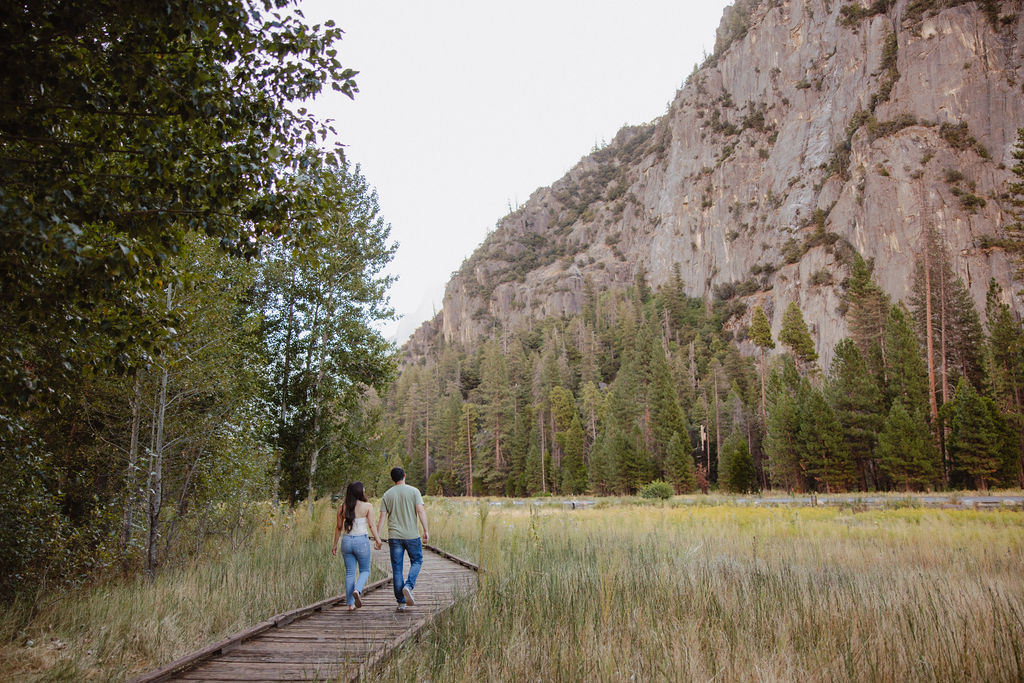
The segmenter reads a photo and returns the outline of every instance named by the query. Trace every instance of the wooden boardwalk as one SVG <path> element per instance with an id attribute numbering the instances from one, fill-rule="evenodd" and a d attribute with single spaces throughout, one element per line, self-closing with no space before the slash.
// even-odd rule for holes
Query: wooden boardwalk
<path id="1" fill-rule="evenodd" d="M 398 613 L 390 578 L 368 585 L 364 592 L 362 608 L 351 612 L 344 605 L 344 594 L 273 618 L 243 632 L 180 659 L 160 669 L 134 679 L 132 683 L 166 681 L 354 681 L 367 674 L 397 647 L 415 635 L 439 613 L 453 605 L 457 599 L 474 591 L 477 586 L 475 565 L 425 544 L 423 565 L 415 591 L 416 605 Z M 386 546 L 373 554 L 374 564 L 391 571 Z M 343 566 L 338 575 L 344 580 Z"/>

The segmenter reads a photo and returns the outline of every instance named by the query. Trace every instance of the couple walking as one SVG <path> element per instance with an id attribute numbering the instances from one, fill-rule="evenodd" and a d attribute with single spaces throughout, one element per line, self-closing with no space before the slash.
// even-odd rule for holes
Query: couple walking
<path id="1" fill-rule="evenodd" d="M 375 542 L 375 550 L 383 546 L 376 529 L 381 527 L 386 516 L 388 520 L 388 541 L 393 574 L 394 592 L 399 611 L 404 611 L 406 607 L 416 605 L 413 590 L 423 561 L 422 542 L 430 539 L 424 504 L 419 490 L 405 483 L 405 471 L 398 466 L 390 472 L 394 485 L 382 496 L 380 513 L 375 527 L 372 518 L 372 506 L 367 500 L 362 483 L 354 482 L 348 485 L 343 505 L 339 508 L 332 552 L 336 557 L 339 537 L 342 537 L 342 552 L 346 568 L 346 603 L 350 611 L 362 606 L 362 592 L 370 573 L 370 544 L 367 532 L 371 532 Z M 404 578 L 404 557 L 407 552 L 411 562 L 408 578 Z M 417 526 L 417 518 L 424 532 L 421 540 Z"/>

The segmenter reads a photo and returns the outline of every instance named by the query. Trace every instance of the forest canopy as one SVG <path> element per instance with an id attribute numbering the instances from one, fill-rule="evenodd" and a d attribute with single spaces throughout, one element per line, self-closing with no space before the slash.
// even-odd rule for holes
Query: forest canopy
<path id="1" fill-rule="evenodd" d="M 370 458 L 373 411 L 358 402 L 368 390 L 385 386 L 392 372 L 391 349 L 370 324 L 390 315 L 382 269 L 394 254 L 375 194 L 358 169 L 346 160 L 329 124 L 314 117 L 302 105 L 327 87 L 354 96 L 356 73 L 338 60 L 339 27 L 312 24 L 283 0 L 5 3 L 0 23 L 0 284 L 0 593 L 31 592 L 114 566 L 152 571 L 168 560 L 199 551 L 208 538 L 246 531 L 252 503 L 282 496 L 293 502 L 330 488 Z"/>

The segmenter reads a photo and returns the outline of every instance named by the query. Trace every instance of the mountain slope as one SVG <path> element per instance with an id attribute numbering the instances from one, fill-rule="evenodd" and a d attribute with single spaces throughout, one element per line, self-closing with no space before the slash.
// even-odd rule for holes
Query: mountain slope
<path id="1" fill-rule="evenodd" d="M 826 367 L 834 345 L 848 332 L 842 314 L 842 285 L 854 249 L 874 262 L 876 280 L 897 300 L 909 296 L 912 265 L 926 225 L 934 226 L 947 241 L 956 267 L 981 310 L 990 277 L 1010 291 L 1011 263 L 991 239 L 1006 220 L 1001 202 L 1017 128 L 1024 125 L 1024 8 L 1021 1 L 881 0 L 868 5 L 830 0 L 742 0 L 725 11 L 714 55 L 690 77 L 665 114 L 651 124 L 623 129 L 608 146 L 589 155 L 552 186 L 537 190 L 521 209 L 505 217 L 448 283 L 441 313 L 417 330 L 404 348 L 411 360 L 430 353 L 441 337 L 448 343 L 471 346 L 500 328 L 519 329 L 536 318 L 580 312 L 586 277 L 599 290 L 629 286 L 642 267 L 655 287 L 667 281 L 678 263 L 689 295 L 733 298 L 749 305 L 730 324 L 747 325 L 752 304 L 762 304 L 777 335 L 785 308 L 793 300 L 801 306 Z M 1018 313 L 1024 310 L 1021 299 L 1005 295 Z"/>

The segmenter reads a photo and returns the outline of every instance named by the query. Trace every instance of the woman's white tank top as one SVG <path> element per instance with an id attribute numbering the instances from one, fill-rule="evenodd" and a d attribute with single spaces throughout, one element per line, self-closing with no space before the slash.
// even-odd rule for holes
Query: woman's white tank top
<path id="1" fill-rule="evenodd" d="M 367 521 L 365 517 L 357 517 L 353 522 L 351 530 L 344 535 L 356 536 L 367 535 L 368 531 Z"/>

